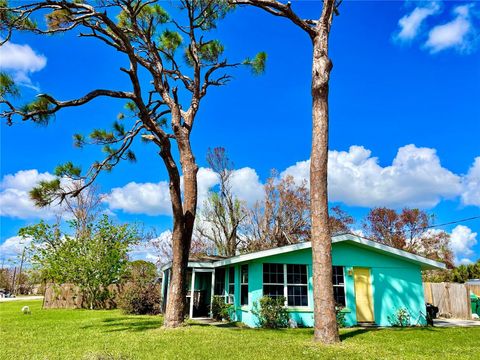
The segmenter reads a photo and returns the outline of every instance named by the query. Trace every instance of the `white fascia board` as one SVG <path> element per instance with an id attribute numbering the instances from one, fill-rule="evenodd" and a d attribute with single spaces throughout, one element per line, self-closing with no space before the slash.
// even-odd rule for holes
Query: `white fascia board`
<path id="1" fill-rule="evenodd" d="M 213 268 L 214 266 L 212 262 L 203 262 L 191 261 L 193 262 L 188 262 L 187 268 Z M 162 272 L 172 267 L 172 262 L 170 262 L 161 267 Z"/>
<path id="2" fill-rule="evenodd" d="M 170 268 L 171 268 L 172 264 L 172 262 L 169 262 L 167 263 L 161 267 L 161 270 L 162 272 Z"/>
<path id="3" fill-rule="evenodd" d="M 311 248 L 311 242 L 304 242 L 302 243 L 294 244 L 276 248 L 260 251 L 255 252 L 243 255 L 239 255 L 226 259 L 217 261 L 213 263 L 214 267 L 224 266 L 252 260 L 260 258 L 272 256 L 299 250 Z"/>

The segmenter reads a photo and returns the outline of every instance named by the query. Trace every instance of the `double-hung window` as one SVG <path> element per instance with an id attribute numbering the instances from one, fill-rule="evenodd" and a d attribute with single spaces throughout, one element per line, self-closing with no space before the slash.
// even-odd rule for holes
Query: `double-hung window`
<path id="1" fill-rule="evenodd" d="M 287 291 L 288 295 L 287 300 L 288 306 L 308 306 L 308 293 L 307 270 L 306 265 L 288 264 L 287 267 Z"/>
<path id="2" fill-rule="evenodd" d="M 285 297 L 287 306 L 308 306 L 308 286 L 307 265 L 292 264 L 271 264 L 265 263 L 263 266 L 263 295 L 274 298 Z"/>
<path id="3" fill-rule="evenodd" d="M 285 296 L 284 291 L 285 282 L 284 281 L 284 264 L 265 263 L 263 266 L 263 295 L 268 296 L 275 299 L 281 297 Z"/>
<path id="4" fill-rule="evenodd" d="M 241 292 L 240 297 L 241 305 L 248 305 L 248 264 L 243 264 L 245 265 L 241 265 L 241 271 L 240 278 L 241 276 L 240 284 L 241 288 L 240 290 Z"/>
<path id="5" fill-rule="evenodd" d="M 235 267 L 231 267 L 229 268 L 228 295 L 228 303 L 232 303 L 234 302 L 235 284 Z"/>
<path id="6" fill-rule="evenodd" d="M 222 296 L 225 300 L 226 291 L 225 286 L 225 268 L 216 268 L 215 271 L 215 277 L 214 294 L 218 296 Z"/>
<path id="7" fill-rule="evenodd" d="M 344 268 L 341 266 L 333 266 L 333 279 L 332 277 L 334 296 L 335 302 L 337 306 L 346 307 L 345 291 L 344 272 Z"/>

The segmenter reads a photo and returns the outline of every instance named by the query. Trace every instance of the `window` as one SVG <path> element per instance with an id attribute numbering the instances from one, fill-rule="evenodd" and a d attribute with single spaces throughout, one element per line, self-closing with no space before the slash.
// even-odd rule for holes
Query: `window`
<path id="1" fill-rule="evenodd" d="M 287 264 L 287 294 L 288 292 L 287 302 L 289 306 L 308 306 L 308 291 L 307 274 L 307 270 L 306 265 Z"/>
<path id="2" fill-rule="evenodd" d="M 246 264 L 241 266 L 241 281 L 240 279 L 241 287 L 241 305 L 248 305 L 248 265 Z"/>
<path id="3" fill-rule="evenodd" d="M 268 296 L 273 298 L 286 297 L 287 306 L 308 306 L 308 285 L 307 266 L 305 265 L 289 264 L 263 264 L 263 292 L 264 296 Z"/>
<path id="4" fill-rule="evenodd" d="M 215 281 L 214 294 L 217 295 L 221 296 L 225 296 L 225 269 L 223 268 L 218 268 L 216 269 L 215 270 Z"/>
<path id="5" fill-rule="evenodd" d="M 337 306 L 340 306 L 345 307 L 346 305 L 345 293 L 344 274 L 344 268 L 341 266 L 333 266 L 333 278 L 332 278 L 334 294 L 334 298 Z"/>
<path id="6" fill-rule="evenodd" d="M 234 267 L 230 267 L 229 269 L 229 273 L 228 292 L 228 303 L 233 303 L 234 299 L 235 285 L 235 269 Z"/>
<path id="7" fill-rule="evenodd" d="M 284 285 L 285 287 L 284 278 L 284 264 L 274 264 L 264 263 L 263 266 L 263 295 L 268 296 L 272 298 L 276 298 L 284 296 Z"/>

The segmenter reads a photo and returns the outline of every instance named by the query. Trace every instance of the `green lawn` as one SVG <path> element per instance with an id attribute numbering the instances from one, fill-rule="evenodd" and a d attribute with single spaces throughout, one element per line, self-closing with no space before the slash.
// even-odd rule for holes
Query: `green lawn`
<path id="1" fill-rule="evenodd" d="M 31 300 L 0 303 L 0 359 L 188 359 L 290 359 L 294 358 L 357 359 L 427 358 L 436 359 L 478 358 L 480 346 L 480 328 L 447 329 L 429 328 L 374 330 L 347 329 L 341 331 L 342 344 L 333 346 L 324 346 L 312 343 L 312 329 L 266 330 L 192 325 L 173 330 L 161 329 L 161 317 L 149 316 L 125 316 L 118 310 L 102 311 L 74 310 L 41 310 L 41 302 Z M 33 315 L 23 315 L 20 310 L 25 305 L 29 305 Z"/>

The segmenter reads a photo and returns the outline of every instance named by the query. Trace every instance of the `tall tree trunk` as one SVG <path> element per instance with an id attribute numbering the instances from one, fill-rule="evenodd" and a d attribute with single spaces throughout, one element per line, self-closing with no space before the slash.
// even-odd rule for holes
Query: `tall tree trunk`
<path id="1" fill-rule="evenodd" d="M 170 283 L 165 314 L 164 326 L 171 328 L 178 327 L 183 323 L 186 306 L 186 300 L 187 286 L 186 282 L 188 261 L 194 224 L 197 201 L 197 175 L 198 167 L 191 151 L 188 139 L 177 139 L 180 149 L 180 160 L 182 168 L 184 188 L 184 199 L 183 204 L 180 183 L 180 176 L 175 162 L 170 151 L 170 144 L 165 143 L 160 154 L 167 168 L 169 175 L 169 187 L 172 204 L 173 216 L 172 249 L 173 257 L 172 262 Z"/>
<path id="2" fill-rule="evenodd" d="M 327 180 L 328 160 L 328 129 L 329 121 L 328 102 L 329 80 L 332 63 L 328 56 L 328 38 L 332 14 L 330 9 L 330 19 L 321 19 L 326 20 L 326 24 L 320 23 L 320 30 L 313 40 L 312 93 L 312 144 L 310 174 L 311 200 L 311 228 L 314 305 L 314 320 L 315 324 L 314 339 L 326 343 L 334 343 L 339 341 L 338 330 L 336 320 L 335 305 L 333 293 L 332 273 L 331 238 L 329 228 Z M 328 11 L 328 2 L 325 2 L 323 12 Z"/>

